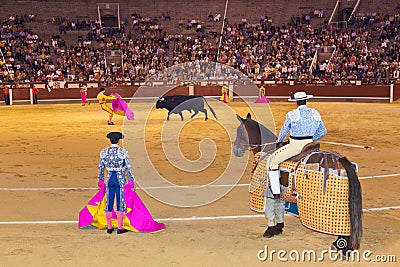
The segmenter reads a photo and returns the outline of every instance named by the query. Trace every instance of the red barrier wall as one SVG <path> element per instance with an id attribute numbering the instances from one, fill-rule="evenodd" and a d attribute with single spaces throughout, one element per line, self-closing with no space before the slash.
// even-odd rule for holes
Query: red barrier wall
<path id="1" fill-rule="evenodd" d="M 337 97 L 337 99 L 327 99 L 330 101 L 360 101 L 359 97 L 364 99 L 361 101 L 376 102 L 389 102 L 390 92 L 390 85 L 343 85 L 339 86 L 333 85 L 264 85 L 266 91 L 266 95 L 273 100 L 285 99 L 291 92 L 304 91 L 315 96 L 316 101 L 320 97 Z M 146 87 L 142 86 L 138 92 L 139 86 L 124 86 L 122 87 L 106 87 L 106 93 L 119 93 L 123 98 L 138 97 L 159 97 L 165 95 L 174 95 L 176 94 L 189 95 L 189 86 L 165 87 Z M 39 102 L 42 100 L 78 100 L 81 98 L 79 88 L 57 88 L 50 91 L 44 88 L 39 90 L 38 96 Z M 221 96 L 221 86 L 217 85 L 194 85 L 194 95 L 213 96 Z M 245 86 L 241 85 L 239 86 L 234 86 L 234 96 L 238 95 L 243 97 L 250 96 L 258 96 L 258 88 L 254 85 Z M 13 101 L 24 100 L 28 102 L 30 98 L 29 88 L 14 88 L 12 91 L 13 97 Z M 400 99 L 400 84 L 395 84 L 393 92 L 393 100 Z M 95 98 L 99 91 L 98 88 L 88 88 L 88 98 Z M 0 100 L 5 101 L 1 92 Z"/>

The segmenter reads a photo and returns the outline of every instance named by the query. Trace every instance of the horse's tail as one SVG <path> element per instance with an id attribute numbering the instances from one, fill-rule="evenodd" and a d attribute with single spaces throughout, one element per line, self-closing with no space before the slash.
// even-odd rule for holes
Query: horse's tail
<path id="1" fill-rule="evenodd" d="M 355 169 L 352 163 L 345 157 L 340 157 L 339 161 L 345 169 L 347 174 L 349 187 L 348 188 L 349 211 L 350 215 L 350 234 L 349 247 L 355 249 L 359 249 L 363 230 L 362 223 L 362 201 L 361 186 Z"/>
<path id="2" fill-rule="evenodd" d="M 208 103 L 204 97 L 203 98 L 204 100 L 207 105 L 212 113 L 215 119 L 217 119 L 217 117 L 214 111 L 210 105 Z"/>

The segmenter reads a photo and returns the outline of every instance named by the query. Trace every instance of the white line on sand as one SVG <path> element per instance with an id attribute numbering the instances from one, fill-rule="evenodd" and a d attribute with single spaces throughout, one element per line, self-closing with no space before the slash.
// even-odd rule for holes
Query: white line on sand
<path id="1" fill-rule="evenodd" d="M 141 187 L 136 188 L 139 190 L 162 189 L 181 188 L 203 188 L 224 187 L 238 187 L 249 186 L 249 184 L 223 184 L 221 185 L 198 185 L 180 186 L 176 185 L 166 186 L 159 186 Z M 98 187 L 94 187 L 92 188 L 0 188 L 0 191 L 30 191 L 61 190 L 98 190 Z"/>
<path id="2" fill-rule="evenodd" d="M 179 188 L 196 188 L 196 187 L 200 188 L 233 187 L 243 187 L 251 185 L 249 184 L 224 184 L 220 185 L 199 185 L 179 186 L 175 185 L 169 186 L 158 186 L 142 187 L 138 187 L 139 190 L 166 189 Z M 86 187 L 78 188 L 66 188 L 60 187 L 58 188 L 0 188 L 0 191 L 40 191 L 63 190 L 82 190 L 80 191 L 89 190 L 98 190 L 98 188 L 96 187 L 84 188 Z M 400 178 L 400 173 L 395 174 L 378 175 L 359 177 L 360 180 L 365 179 L 382 178 L 399 176 Z"/>
<path id="3" fill-rule="evenodd" d="M 265 216 L 260 214 L 258 215 L 243 215 L 221 216 L 198 217 L 195 216 L 183 218 L 166 218 L 154 219 L 157 221 L 194 221 L 209 220 L 232 219 L 242 219 L 257 218 L 261 218 Z M 15 225 L 20 224 L 18 225 L 25 224 L 76 224 L 79 222 L 77 221 L 13 221 L 15 222 L 9 221 L 11 222 L 0 222 L 0 225 Z M 374 211 L 380 211 L 389 210 L 400 209 L 400 206 L 392 206 L 390 207 L 370 208 L 366 208 L 362 210 L 365 212 Z M 287 215 L 289 214 L 284 214 Z"/>

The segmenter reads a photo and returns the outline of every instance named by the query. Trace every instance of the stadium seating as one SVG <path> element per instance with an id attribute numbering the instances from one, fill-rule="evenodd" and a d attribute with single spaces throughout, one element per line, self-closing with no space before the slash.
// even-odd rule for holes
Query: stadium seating
<path id="1" fill-rule="evenodd" d="M 301 0 L 273 1 L 229 1 L 222 41 L 219 40 L 226 2 L 209 0 L 203 1 L 119 1 L 119 5 L 107 4 L 98 7 L 97 1 L 39 1 L 8 1 L 2 5 L 3 24 L 1 50 L 4 57 L 1 62 L 0 80 L 9 82 L 36 81 L 45 81 L 61 79 L 74 80 L 98 80 L 105 83 L 119 82 L 129 80 L 144 80 L 155 73 L 173 65 L 194 60 L 218 61 L 240 70 L 253 79 L 286 79 L 322 82 L 332 82 L 339 79 L 361 79 L 367 83 L 390 83 L 398 79 L 399 64 L 396 56 L 399 52 L 399 11 L 394 0 L 371 1 L 367 0 L 361 1 L 353 17 L 341 29 L 339 23 L 356 4 L 355 0 L 341 1 L 337 12 L 331 16 L 336 2 L 328 0 L 316 1 Z M 111 30 L 101 29 L 98 10 L 118 7 L 122 28 Z M 111 58 L 104 58 L 105 50 L 120 50 L 126 58 L 114 62 Z M 6 27 L 12 27 L 13 31 L 23 32 L 22 36 L 8 36 L 10 30 Z M 10 16 L 25 18 L 17 23 L 9 20 Z M 218 22 L 210 19 L 217 14 L 222 15 Z M 191 19 L 195 21 L 192 28 L 186 26 Z M 28 19 L 27 12 L 34 15 L 33 19 Z M 26 35 L 39 37 L 33 41 Z M 118 66 L 119 62 L 124 62 L 124 66 Z"/>

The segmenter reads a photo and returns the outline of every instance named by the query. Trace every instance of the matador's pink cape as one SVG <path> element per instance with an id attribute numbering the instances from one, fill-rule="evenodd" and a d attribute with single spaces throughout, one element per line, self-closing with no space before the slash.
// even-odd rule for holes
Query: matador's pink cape
<path id="1" fill-rule="evenodd" d="M 253 102 L 256 103 L 261 103 L 268 104 L 270 103 L 269 99 L 265 96 L 260 97 L 260 96 Z"/>
<path id="2" fill-rule="evenodd" d="M 123 227 L 128 230 L 135 232 L 145 232 L 152 233 L 164 230 L 166 227 L 163 223 L 159 223 L 154 220 L 144 204 L 136 192 L 133 192 L 134 184 L 131 180 L 124 187 L 124 194 L 127 210 L 123 222 Z M 80 212 L 79 217 L 78 227 L 83 227 L 92 225 L 100 229 L 107 229 L 107 224 L 104 211 L 106 203 L 105 192 L 106 194 L 106 186 L 103 181 L 99 181 L 99 191 L 94 196 Z M 118 225 L 116 214 L 113 210 L 113 225 L 116 229 Z"/>
<path id="3" fill-rule="evenodd" d="M 115 93 L 114 94 L 116 97 L 116 99 L 112 101 L 112 108 L 114 112 L 115 113 L 122 116 L 127 116 L 125 117 L 129 120 L 134 120 L 134 115 L 133 111 L 129 108 L 128 104 L 123 100 L 119 94 Z"/>

